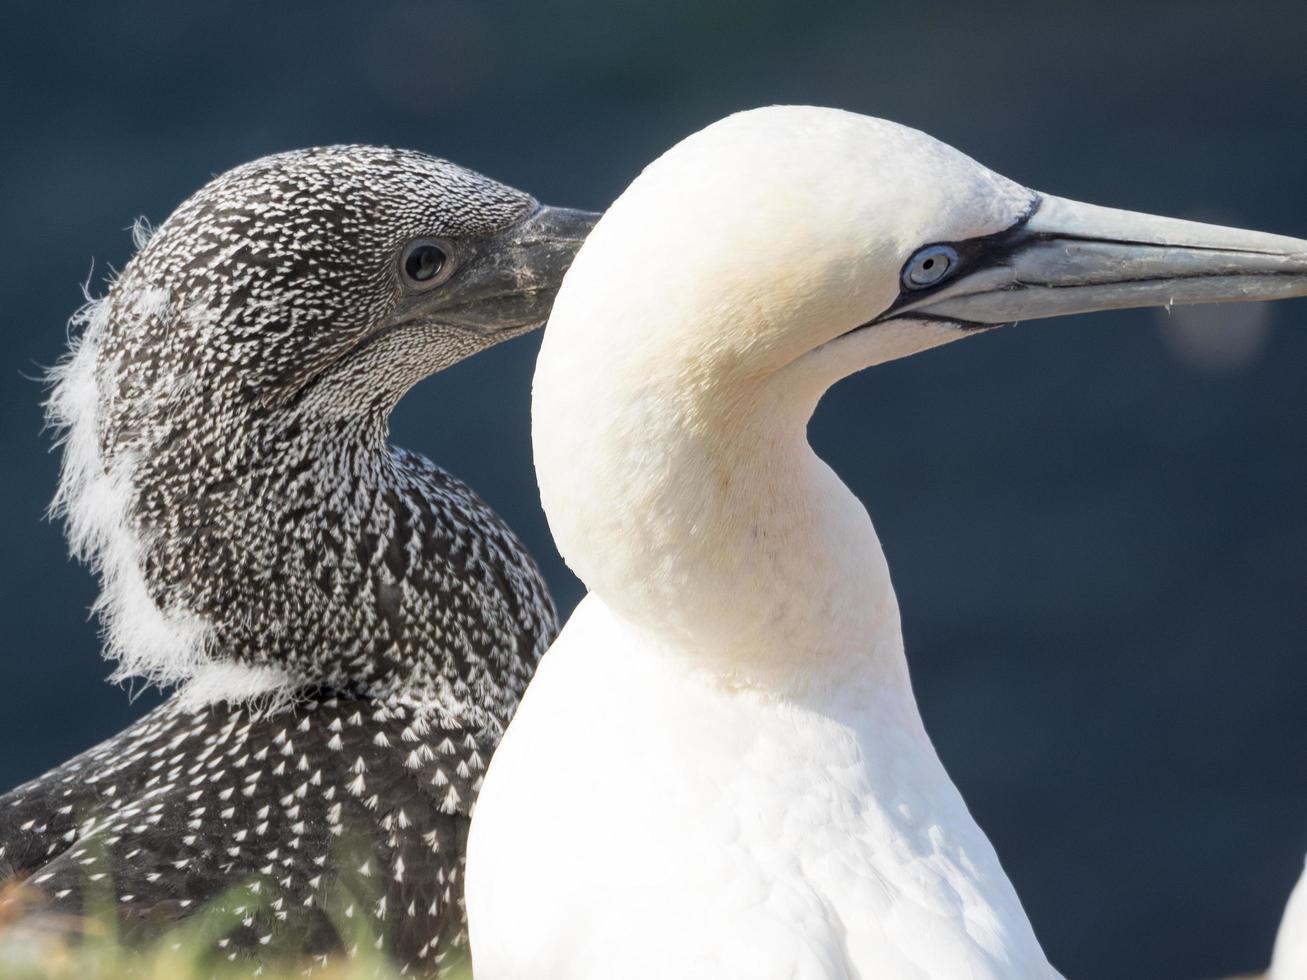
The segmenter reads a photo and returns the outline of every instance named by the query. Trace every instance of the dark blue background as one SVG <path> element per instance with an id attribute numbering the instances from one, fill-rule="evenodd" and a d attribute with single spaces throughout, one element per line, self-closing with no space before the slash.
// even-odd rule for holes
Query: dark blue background
<path id="1" fill-rule="evenodd" d="M 0 42 L 0 302 L 6 346 L 0 365 L 0 449 L 3 453 L 0 628 L 8 670 L 0 715 L 0 785 L 28 778 L 109 734 L 155 702 L 108 687 L 87 610 L 95 590 L 89 574 L 66 561 L 59 529 L 41 519 L 59 461 L 41 430 L 41 386 L 26 379 L 57 358 L 93 260 L 92 284 L 130 255 L 128 224 L 141 213 L 157 221 L 212 174 L 269 151 L 344 140 L 395 143 L 442 154 L 560 204 L 603 208 L 643 165 L 677 139 L 731 110 L 779 101 L 836 105 L 917 125 L 1034 188 L 1100 203 L 1223 220 L 1307 237 L 1307 11 L 1300 3 L 1050 4 L 895 4 L 706 0 L 630 4 L 573 1 L 200 4 L 158 0 L 130 4 L 10 6 Z M 1307 304 L 1270 307 L 1264 334 L 1244 309 L 1218 313 L 1214 336 L 1243 343 L 1201 363 L 1185 353 L 1212 323 L 1150 310 L 1031 324 L 865 373 L 828 396 L 812 428 L 816 446 L 870 506 L 896 576 L 918 696 L 940 752 L 1009 870 L 1052 960 L 1072 977 L 1201 977 L 1261 965 L 1307 846 L 1307 606 L 1302 556 L 1307 547 Z M 528 451 L 528 389 L 536 338 L 495 350 L 420 386 L 398 411 L 393 437 L 471 481 L 529 542 L 567 610 L 580 591 L 556 556 L 538 507 Z"/>

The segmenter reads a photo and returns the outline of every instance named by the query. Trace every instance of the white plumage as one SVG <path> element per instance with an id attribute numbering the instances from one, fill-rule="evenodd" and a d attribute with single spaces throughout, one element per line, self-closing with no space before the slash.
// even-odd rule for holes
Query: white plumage
<path id="1" fill-rule="evenodd" d="M 467 892 L 473 953 L 479 980 L 590 978 L 1041 978 L 1056 977 L 993 850 L 944 770 L 923 728 L 909 682 L 896 600 L 881 547 L 864 507 L 807 445 L 806 424 L 823 391 L 846 374 L 1022 317 L 1141 303 L 1291 294 L 1307 290 L 1307 243 L 1098 209 L 1035 194 L 915 130 L 823 108 L 773 108 L 736 115 L 690 137 L 648 167 L 600 221 L 568 274 L 550 319 L 534 383 L 533 438 L 543 503 L 561 553 L 590 590 L 543 661 L 490 767 L 470 834 Z M 1284 275 L 1255 279 L 1273 260 Z"/>
<path id="2" fill-rule="evenodd" d="M 1307 872 L 1304 872 L 1290 897 L 1285 913 L 1277 934 L 1269 980 L 1299 980 L 1307 976 Z"/>

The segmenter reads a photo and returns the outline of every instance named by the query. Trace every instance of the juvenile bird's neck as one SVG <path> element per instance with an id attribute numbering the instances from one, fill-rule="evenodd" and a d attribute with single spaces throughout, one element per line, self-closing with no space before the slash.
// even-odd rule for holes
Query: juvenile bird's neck
<path id="1" fill-rule="evenodd" d="M 553 630 L 553 609 L 536 568 L 506 526 L 470 489 L 422 458 L 387 445 L 385 414 L 341 416 L 306 403 L 298 411 L 235 414 L 197 386 L 166 386 L 116 399 L 94 322 L 63 371 L 50 406 L 53 419 L 68 428 L 60 504 L 67 512 L 73 550 L 96 566 L 103 582 L 99 607 L 109 655 L 119 661 L 118 677 L 140 676 L 163 683 L 191 682 L 197 700 L 281 694 L 316 684 L 381 696 L 399 695 L 434 703 L 473 727 L 504 724 Z"/>
<path id="2" fill-rule="evenodd" d="M 819 392 L 785 378 L 697 378 L 693 359 L 625 373 L 620 365 L 577 365 L 577 351 L 563 351 L 547 337 L 537 374 L 533 423 L 542 500 L 560 551 L 584 582 L 620 616 L 694 662 L 735 682 L 796 696 L 836 694 L 854 703 L 887 693 L 910 707 L 911 697 L 903 655 L 898 609 L 883 553 L 864 507 L 807 444 L 806 426 Z"/>

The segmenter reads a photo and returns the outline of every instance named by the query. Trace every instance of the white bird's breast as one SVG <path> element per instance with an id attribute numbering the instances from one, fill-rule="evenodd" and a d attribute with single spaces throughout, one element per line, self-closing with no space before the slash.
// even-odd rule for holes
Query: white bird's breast
<path id="1" fill-rule="evenodd" d="M 970 817 L 919 725 L 876 725 L 874 701 L 854 718 L 727 688 L 665 651 L 654 650 L 592 595 L 582 603 L 546 657 L 490 767 L 473 822 L 468 861 L 467 898 L 478 979 L 691 977 L 716 978 L 1010 978 L 1054 976 L 988 841 Z"/>

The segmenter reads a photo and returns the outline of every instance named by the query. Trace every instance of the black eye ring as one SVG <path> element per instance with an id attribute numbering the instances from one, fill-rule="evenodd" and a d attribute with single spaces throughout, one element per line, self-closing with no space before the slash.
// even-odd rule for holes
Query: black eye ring
<path id="1" fill-rule="evenodd" d="M 419 289 L 430 289 L 446 281 L 454 271 L 453 252 L 449 243 L 441 239 L 421 238 L 412 241 L 406 245 L 401 254 L 399 264 L 403 277 L 410 286 Z"/>
<path id="2" fill-rule="evenodd" d="M 921 249 L 911 257 L 905 265 L 901 277 L 904 287 L 910 290 L 919 290 L 938 284 L 956 268 L 959 258 L 955 249 L 947 245 L 932 245 Z"/>

